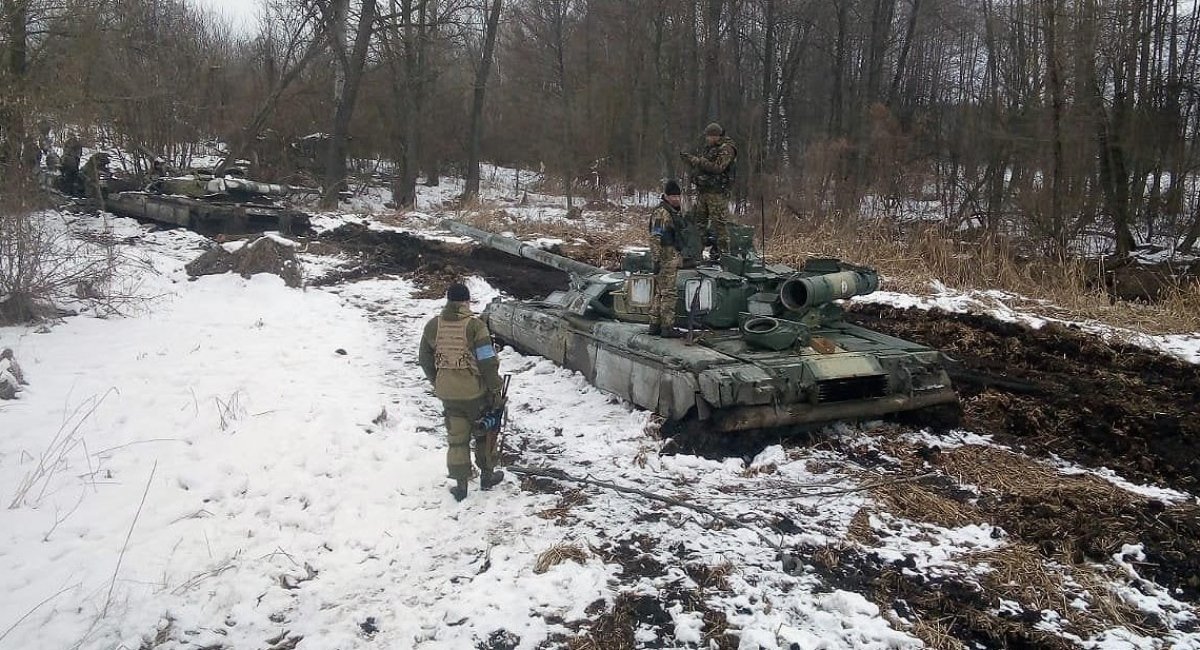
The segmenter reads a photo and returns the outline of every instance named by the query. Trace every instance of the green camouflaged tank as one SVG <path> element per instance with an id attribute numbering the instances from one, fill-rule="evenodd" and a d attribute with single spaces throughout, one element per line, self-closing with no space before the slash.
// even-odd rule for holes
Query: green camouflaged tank
<path id="1" fill-rule="evenodd" d="M 594 385 L 674 421 L 700 420 L 710 430 L 728 432 L 871 418 L 906 411 L 958 403 L 939 351 L 843 322 L 839 300 L 876 291 L 879 281 L 875 270 L 830 259 L 811 260 L 801 269 L 763 263 L 752 248 L 752 229 L 737 226 L 730 252 L 717 264 L 678 271 L 678 326 L 689 329 L 687 338 L 664 338 L 647 333 L 654 278 L 641 255 L 629 254 L 623 272 L 608 271 L 451 220 L 442 221 L 444 228 L 490 247 L 565 271 L 571 276 L 570 288 L 537 301 L 496 300 L 482 314 L 494 335 L 523 352 L 537 354 L 582 374 Z"/>
<path id="2" fill-rule="evenodd" d="M 277 199 L 291 194 L 316 193 L 315 189 L 259 182 L 237 177 L 221 177 L 199 173 L 182 176 L 155 179 L 144 191 L 127 191 L 108 194 L 104 206 L 119 215 L 185 227 L 205 233 L 238 234 L 276 230 L 286 234 L 304 234 L 310 231 L 308 215 L 278 203 Z"/>

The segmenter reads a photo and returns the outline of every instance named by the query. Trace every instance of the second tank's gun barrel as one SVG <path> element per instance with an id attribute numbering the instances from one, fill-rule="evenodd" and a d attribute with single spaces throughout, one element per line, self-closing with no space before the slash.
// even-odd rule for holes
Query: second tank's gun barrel
<path id="1" fill-rule="evenodd" d="M 584 277 L 607 273 L 604 269 L 553 253 L 509 237 L 492 233 L 449 219 L 441 220 L 441 226 L 459 235 L 471 238 L 486 246 L 520 257 L 532 260 L 563 271 L 574 276 Z"/>

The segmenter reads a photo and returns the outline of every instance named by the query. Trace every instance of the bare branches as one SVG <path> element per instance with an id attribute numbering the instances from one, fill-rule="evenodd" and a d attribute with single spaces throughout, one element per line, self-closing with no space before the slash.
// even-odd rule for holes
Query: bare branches
<path id="1" fill-rule="evenodd" d="M 36 465 L 28 472 L 18 485 L 16 492 L 8 507 L 14 509 L 26 504 L 30 492 L 37 486 L 41 486 L 31 505 L 37 505 L 44 495 L 51 479 L 66 466 L 68 455 L 82 444 L 81 428 L 111 394 L 118 393 L 114 387 L 98 397 L 94 396 L 77 405 L 67 416 L 38 459 Z"/>

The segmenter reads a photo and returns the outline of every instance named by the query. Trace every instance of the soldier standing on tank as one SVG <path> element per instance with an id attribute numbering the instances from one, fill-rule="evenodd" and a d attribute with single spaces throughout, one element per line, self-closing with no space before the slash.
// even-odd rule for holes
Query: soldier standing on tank
<path id="1" fill-rule="evenodd" d="M 701 156 L 682 151 L 680 156 L 689 166 L 689 176 L 698 193 L 696 204 L 693 208 L 691 217 L 701 229 L 707 229 L 709 238 L 715 238 L 714 258 L 719 260 L 721 253 L 730 251 L 729 230 L 730 213 L 728 209 L 735 172 L 737 149 L 731 138 L 727 137 L 722 126 L 714 121 L 705 128 L 706 145 Z"/>
<path id="2" fill-rule="evenodd" d="M 447 302 L 441 314 L 429 320 L 425 327 L 419 349 L 419 362 L 427 379 L 433 383 L 435 395 L 442 401 L 448 440 L 447 464 L 449 476 L 457 482 L 450 490 L 456 500 L 461 501 L 467 496 L 467 485 L 471 477 L 470 442 L 475 438 L 475 462 L 480 471 L 480 488 L 486 490 L 503 480 L 503 472 L 496 469 L 498 450 L 490 448 L 485 431 L 477 422 L 485 413 L 503 407 L 503 384 L 499 374 L 499 362 L 487 325 L 472 313 L 469 306 L 470 296 L 468 288 L 461 284 L 450 285 L 446 295 Z"/>
<path id="3" fill-rule="evenodd" d="M 80 196 L 84 193 L 83 181 L 80 174 L 83 147 L 77 138 L 72 137 L 65 143 L 62 157 L 59 162 L 59 169 L 60 173 L 59 186 L 62 192 L 71 196 Z"/>
<path id="4" fill-rule="evenodd" d="M 676 338 L 681 335 L 674 329 L 677 294 L 676 279 L 683 247 L 683 235 L 684 227 L 680 210 L 682 191 L 676 180 L 669 180 L 665 185 L 660 203 L 652 212 L 649 225 L 655 272 L 655 289 L 651 309 L 651 318 L 648 333 L 652 335 L 660 335 L 666 338 Z"/>
<path id="5" fill-rule="evenodd" d="M 102 181 L 104 177 L 108 175 L 108 165 L 111 159 L 107 153 L 100 152 L 91 156 L 81 171 L 83 181 L 89 203 L 95 209 L 103 210 L 105 206 L 104 199 L 104 193 Z"/>

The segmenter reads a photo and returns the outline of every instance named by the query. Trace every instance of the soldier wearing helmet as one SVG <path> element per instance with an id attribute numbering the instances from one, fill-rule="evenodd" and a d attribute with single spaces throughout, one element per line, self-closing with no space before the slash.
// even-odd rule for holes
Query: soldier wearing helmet
<path id="1" fill-rule="evenodd" d="M 709 237 L 715 239 L 714 257 L 719 260 L 720 254 L 730 250 L 728 225 L 730 220 L 729 205 L 735 173 L 737 149 L 732 139 L 725 135 L 725 129 L 714 121 L 705 128 L 706 145 L 700 155 L 684 152 L 679 155 L 689 166 L 689 177 L 698 194 L 692 213 L 692 218 L 699 227 L 707 229 Z"/>
<path id="2" fill-rule="evenodd" d="M 109 174 L 108 166 L 110 162 L 109 153 L 99 152 L 92 155 L 82 169 L 81 172 L 87 198 L 90 206 L 95 209 L 103 210 L 105 206 L 104 197 L 104 182 Z"/>
<path id="3" fill-rule="evenodd" d="M 427 322 L 419 348 L 419 362 L 427 379 L 433 384 L 435 395 L 442 401 L 448 441 L 447 461 L 448 475 L 457 482 L 450 492 L 459 502 L 467 496 L 467 488 L 472 472 L 470 449 L 471 439 L 475 438 L 475 462 L 480 472 L 480 488 L 486 490 L 503 480 L 503 472 L 497 470 L 497 450 L 491 446 L 479 421 L 484 414 L 503 408 L 503 384 L 499 374 L 499 362 L 487 325 L 470 311 L 470 291 L 463 284 L 453 284 L 448 289 L 446 296 L 447 301 L 442 313 Z"/>

